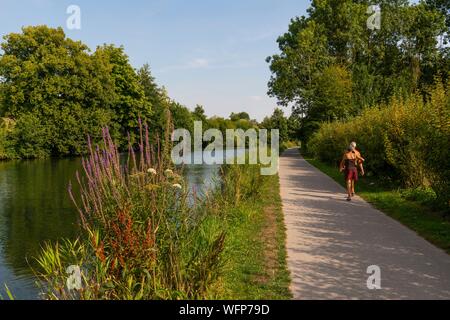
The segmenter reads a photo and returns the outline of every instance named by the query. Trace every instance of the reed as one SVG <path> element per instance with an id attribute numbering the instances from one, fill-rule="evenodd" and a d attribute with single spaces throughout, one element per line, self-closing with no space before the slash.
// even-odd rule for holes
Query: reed
<path id="1" fill-rule="evenodd" d="M 189 191 L 179 169 L 173 167 L 167 155 L 171 146 L 170 137 L 167 133 L 162 144 L 150 145 L 148 126 L 140 124 L 140 135 L 137 147 L 130 144 L 126 163 L 122 163 L 119 151 L 107 128 L 103 129 L 103 142 L 95 147 L 88 139 L 89 155 L 82 160 L 83 172 L 76 175 L 79 193 L 69 184 L 69 193 L 79 213 L 83 234 L 75 241 L 64 240 L 55 244 L 46 244 L 37 260 L 40 267 L 36 272 L 44 299 L 194 299 L 208 296 L 209 289 L 220 275 L 222 253 L 225 238 L 224 217 L 219 215 L 209 215 L 203 200 L 189 201 Z M 71 264 L 81 267 L 81 290 L 71 290 L 67 289 L 67 269 Z"/>

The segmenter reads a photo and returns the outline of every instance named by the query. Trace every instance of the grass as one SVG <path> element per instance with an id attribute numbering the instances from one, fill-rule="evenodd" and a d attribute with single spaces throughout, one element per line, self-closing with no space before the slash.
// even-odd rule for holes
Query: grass
<path id="1" fill-rule="evenodd" d="M 420 196 L 416 197 L 404 196 L 411 193 L 409 190 L 402 190 L 396 186 L 388 185 L 376 179 L 376 177 L 362 177 L 357 184 L 357 194 L 372 205 L 386 214 L 409 228 L 436 246 L 444 250 L 450 255 L 450 220 L 444 214 L 433 209 L 429 201 L 421 201 Z M 345 183 L 342 175 L 337 168 L 306 155 L 304 155 L 305 160 L 332 178 L 345 188 Z"/>
<path id="2" fill-rule="evenodd" d="M 285 233 L 279 188 L 279 176 L 262 177 L 260 185 L 253 186 L 260 189 L 257 197 L 244 197 L 240 203 L 231 207 L 231 218 L 228 235 L 225 245 L 225 259 L 226 263 L 223 281 L 223 299 L 266 300 L 291 299 L 289 288 L 290 278 L 286 263 Z"/>
<path id="3" fill-rule="evenodd" d="M 3 290 L 5 290 L 7 297 L 8 298 L 3 297 L 0 293 L 0 302 L 1 300 L 5 300 L 7 299 L 13 301 L 11 300 L 15 300 L 15 297 L 14 296 L 6 284 L 4 285 L 5 289 Z"/>

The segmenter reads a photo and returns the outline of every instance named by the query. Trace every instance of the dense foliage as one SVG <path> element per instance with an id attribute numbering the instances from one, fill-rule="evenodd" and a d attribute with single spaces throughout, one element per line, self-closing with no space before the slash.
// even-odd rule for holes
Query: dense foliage
<path id="1" fill-rule="evenodd" d="M 413 189 L 427 187 L 431 187 L 437 195 L 441 205 L 450 206 L 450 164 L 448 160 L 450 155 L 450 100 L 449 95 L 450 85 L 449 81 L 445 86 L 442 82 L 437 81 L 436 85 L 429 90 L 426 101 L 418 94 L 405 98 L 395 97 L 388 103 L 364 110 L 361 115 L 349 121 L 340 121 L 322 124 L 319 130 L 309 141 L 308 148 L 316 157 L 331 164 L 335 164 L 341 157 L 343 152 L 350 141 L 357 141 L 362 153 L 368 160 L 365 165 L 368 173 L 381 178 L 397 181 L 405 186 Z"/>
<path id="2" fill-rule="evenodd" d="M 204 130 L 215 128 L 222 130 L 240 128 L 244 129 L 257 128 L 258 124 L 245 112 L 231 114 L 230 119 L 217 117 L 207 118 L 203 107 L 198 105 L 193 112 L 184 106 L 169 98 L 165 89 L 158 86 L 147 64 L 137 70 L 132 67 L 123 47 L 108 45 L 99 46 L 92 54 L 88 47 L 82 43 L 68 39 L 61 28 L 55 29 L 45 26 L 23 27 L 22 33 L 12 33 L 5 36 L 1 47 L 3 52 L 0 56 L 0 159 L 25 158 L 39 158 L 51 156 L 72 156 L 87 153 L 85 142 L 88 134 L 93 142 L 101 142 L 101 129 L 108 126 L 112 137 L 118 144 L 120 149 L 125 149 L 129 139 L 133 144 L 138 136 L 136 130 L 139 118 L 151 126 L 150 141 L 163 143 L 169 116 L 172 120 L 174 128 L 185 128 L 192 132 L 194 128 L 194 121 L 202 121 Z"/>
<path id="3" fill-rule="evenodd" d="M 23 28 L 23 33 L 6 35 L 2 47 L 3 53 L 0 58 L 1 96 L 1 116 L 15 123 L 13 129 L 7 132 L 5 139 L 1 141 L 4 152 L 1 157 L 40 157 L 53 154 L 68 155 L 82 152 L 87 133 L 94 135 L 100 135 L 100 128 L 114 120 L 114 114 L 110 108 L 115 101 L 114 83 L 110 76 L 112 65 L 98 54 L 90 55 L 86 46 L 81 43 L 66 38 L 62 29 L 53 29 L 42 26 Z"/>
<path id="4" fill-rule="evenodd" d="M 359 114 L 367 107 L 388 101 L 394 95 L 408 96 L 418 91 L 423 93 L 437 75 L 446 78 L 449 67 L 449 48 L 446 44 L 448 34 L 448 1 L 428 1 L 413 5 L 409 4 L 407 0 L 389 0 L 379 1 L 382 17 L 380 30 L 370 30 L 367 26 L 367 9 L 372 1 L 340 0 L 313 0 L 308 11 L 308 17 L 296 17 L 290 23 L 288 32 L 278 38 L 278 42 L 281 53 L 268 58 L 272 75 L 269 85 L 269 94 L 276 97 L 281 105 L 292 106 L 301 123 L 301 138 L 306 141 L 323 121 L 343 120 Z"/>

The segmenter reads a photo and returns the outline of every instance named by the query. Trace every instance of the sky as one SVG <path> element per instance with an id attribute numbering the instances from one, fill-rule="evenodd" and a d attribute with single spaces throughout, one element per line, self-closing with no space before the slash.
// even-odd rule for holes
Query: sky
<path id="1" fill-rule="evenodd" d="M 277 37 L 287 31 L 290 19 L 296 16 L 305 15 L 310 0 L 138 0 L 120 1 L 56 0 L 0 0 L 0 33 L 2 37 L 11 32 L 20 32 L 21 26 L 45 24 L 52 27 L 62 26 L 68 37 L 84 42 L 93 50 L 99 45 L 106 43 L 124 46 L 133 66 L 137 68 L 148 62 L 159 85 L 165 86 L 171 98 L 192 109 L 198 104 L 203 105 L 208 116 L 216 115 L 227 117 L 233 112 L 247 111 L 253 119 L 261 120 L 271 114 L 277 105 L 276 99 L 267 97 L 267 83 L 270 77 L 269 65 L 265 62 L 265 58 L 278 52 Z M 68 30 L 66 22 L 70 15 L 66 12 L 69 5 L 77 5 L 81 10 L 81 30 Z"/>

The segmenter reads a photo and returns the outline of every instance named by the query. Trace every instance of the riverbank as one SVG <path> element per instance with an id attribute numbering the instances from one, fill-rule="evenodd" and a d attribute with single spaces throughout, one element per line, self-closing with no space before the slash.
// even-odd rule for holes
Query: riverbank
<path id="1" fill-rule="evenodd" d="M 376 177 L 362 177 L 357 184 L 357 194 L 372 205 L 386 214 L 409 228 L 436 246 L 444 250 L 450 254 L 450 220 L 441 212 L 434 210 L 431 205 L 426 205 L 426 201 L 420 201 L 425 195 L 412 197 L 411 194 L 415 191 L 407 190 L 403 190 L 394 185 L 387 185 L 376 179 Z M 331 166 L 314 158 L 307 154 L 302 154 L 305 160 L 332 178 L 341 185 L 345 187 L 345 183 L 343 178 L 337 167 Z"/>
<path id="2" fill-rule="evenodd" d="M 260 173 L 260 166 L 225 166 L 220 180 L 216 180 L 218 166 L 186 166 L 183 171 L 186 190 L 196 190 L 198 201 L 195 211 L 205 218 L 200 229 L 195 231 L 196 246 L 207 252 L 209 246 L 205 246 L 203 241 L 213 245 L 209 240 L 200 235 L 206 233 L 206 237 L 217 235 L 219 231 L 226 233 L 224 248 L 220 256 L 220 268 L 215 267 L 203 269 L 212 274 L 220 274 L 218 279 L 210 282 L 203 298 L 230 299 L 281 299 L 289 297 L 289 276 L 286 270 L 284 241 L 285 235 L 279 192 L 278 176 L 263 177 Z M 39 270 L 34 258 L 38 256 L 41 245 L 47 242 L 64 244 L 63 238 L 75 240 L 80 234 L 76 225 L 77 215 L 76 210 L 69 198 L 67 187 L 77 171 L 83 170 L 80 159 L 43 160 L 12 162 L 2 163 L 0 172 L 9 179 L 4 181 L 3 189 L 6 193 L 0 194 L 0 198 L 10 210 L 0 211 L 0 219 L 4 222 L 1 234 L 10 234 L 0 244 L 9 248 L 1 251 L 0 257 L 14 262 L 14 264 L 0 265 L 1 284 L 3 297 L 7 297 L 3 287 L 3 281 L 7 284 L 16 299 L 34 299 L 38 297 L 38 290 L 34 286 L 35 279 L 30 269 L 30 264 Z M 34 224 L 25 224 L 25 216 L 31 212 Z M 65 283 L 66 276 L 64 264 L 61 269 L 61 286 Z M 73 263 L 81 265 L 83 258 L 78 256 Z M 21 185 L 21 193 L 11 192 Z M 83 241 L 82 250 L 91 245 Z M 44 201 L 31 202 L 31 199 L 47 199 Z M 148 179 L 152 180 L 151 173 L 146 173 Z M 31 204 L 33 212 L 24 204 Z M 41 228 L 49 220 L 49 227 Z M 161 237 L 161 229 L 158 229 L 157 236 Z M 205 199 L 199 194 L 206 193 Z M 21 275 L 20 282 L 17 274 Z"/>
<path id="3" fill-rule="evenodd" d="M 142 148 L 138 162 L 133 151 L 130 155 L 132 166 L 128 174 L 124 174 L 117 149 L 106 131 L 104 150 L 91 148 L 90 156 L 83 159 L 81 179 L 74 183 L 62 182 L 64 191 L 69 186 L 69 197 L 74 203 L 64 205 L 73 212 L 77 208 L 81 229 L 76 236 L 45 239 L 46 245 L 41 241 L 30 241 L 33 246 L 42 246 L 39 254 L 33 254 L 33 272 L 37 278 L 43 299 L 62 300 L 121 299 L 227 299 L 281 299 L 289 297 L 289 276 L 286 269 L 285 236 L 277 176 L 266 177 L 261 175 L 261 167 L 256 165 L 223 165 L 218 185 L 212 180 L 209 190 L 193 189 L 190 181 L 184 178 L 183 170 L 173 168 L 160 156 L 153 158 L 146 156 L 152 153 L 147 144 Z M 67 288 L 67 266 L 72 266 L 82 274 L 78 288 Z M 64 173 L 56 175 L 64 181 L 75 174 Z M 55 207 L 47 210 L 48 214 L 63 211 Z M 27 253 L 14 256 L 20 260 L 26 259 Z M 12 294 L 19 299 L 22 294 L 13 289 Z M 53 162 L 44 161 L 54 169 Z M 16 170 L 23 175 L 25 170 Z M 78 172 L 81 165 L 77 162 Z"/>

